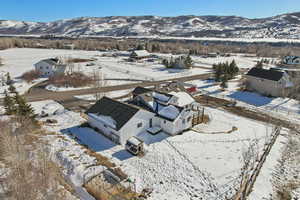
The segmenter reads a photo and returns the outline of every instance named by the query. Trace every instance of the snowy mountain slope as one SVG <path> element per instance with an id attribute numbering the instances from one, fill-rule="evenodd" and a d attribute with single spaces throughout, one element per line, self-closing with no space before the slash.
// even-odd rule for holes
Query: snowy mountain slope
<path id="1" fill-rule="evenodd" d="M 47 23 L 37 22 L 27 22 L 4 20 L 0 20 L 0 34 L 53 34 L 73 36 L 85 35 L 96 36 L 157 36 L 204 37 L 222 37 L 245 38 L 277 38 L 300 39 L 300 12 L 298 13 L 290 13 L 267 18 L 255 19 L 251 19 L 234 16 L 189 16 L 167 17 L 149 16 L 123 17 L 119 16 L 103 17 L 84 17 L 66 20 L 61 20 Z"/>

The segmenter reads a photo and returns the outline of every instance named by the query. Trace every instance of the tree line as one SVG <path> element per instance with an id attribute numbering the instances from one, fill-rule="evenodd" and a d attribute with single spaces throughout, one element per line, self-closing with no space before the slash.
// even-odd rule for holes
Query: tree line
<path id="1" fill-rule="evenodd" d="M 0 38 L 0 49 L 15 48 L 44 48 L 67 49 L 71 49 L 70 44 L 76 49 L 85 50 L 97 50 L 101 51 L 110 50 L 117 50 L 126 51 L 132 49 L 144 49 L 150 52 L 154 52 L 178 54 L 205 55 L 212 52 L 227 53 L 235 53 L 254 54 L 261 57 L 282 57 L 290 54 L 295 55 L 300 55 L 300 47 L 288 46 L 284 48 L 279 46 L 273 46 L 266 44 L 250 44 L 246 45 L 238 44 L 207 44 L 196 41 L 172 41 L 146 40 L 130 38 L 124 39 L 105 38 L 93 39 L 42 39 L 38 38 L 34 39 L 16 38 Z"/>

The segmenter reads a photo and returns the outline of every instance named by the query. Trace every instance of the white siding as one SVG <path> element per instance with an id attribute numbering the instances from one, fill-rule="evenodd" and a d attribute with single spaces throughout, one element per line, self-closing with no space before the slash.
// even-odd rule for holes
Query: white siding
<path id="1" fill-rule="evenodd" d="M 35 70 L 40 72 L 42 76 L 48 77 L 53 75 L 56 74 L 63 74 L 65 72 L 66 68 L 66 66 L 64 65 L 52 65 L 46 62 L 42 61 L 41 61 L 35 64 Z"/>
<path id="2" fill-rule="evenodd" d="M 255 91 L 261 94 L 266 95 L 270 95 L 275 97 L 280 96 L 282 96 L 284 91 L 284 84 L 282 80 L 276 81 L 269 80 L 265 79 L 258 78 L 250 76 L 247 76 L 247 83 L 246 81 L 247 89 L 250 90 Z"/>
<path id="3" fill-rule="evenodd" d="M 120 142 L 121 144 L 125 144 L 128 139 L 133 136 L 137 136 L 140 133 L 144 131 L 146 131 L 146 129 L 150 127 L 150 119 L 154 118 L 155 114 L 154 113 L 143 110 L 139 110 L 122 128 L 120 131 Z M 141 124 L 140 128 L 139 126 L 138 128 L 138 124 Z"/>
<path id="4" fill-rule="evenodd" d="M 36 64 L 35 63 L 35 67 L 36 71 L 39 71 L 42 75 L 43 76 L 50 76 L 54 74 L 54 66 L 53 66 L 48 63 L 41 61 L 39 62 Z"/>
<path id="5" fill-rule="evenodd" d="M 160 126 L 164 132 L 165 132 L 171 135 L 175 135 L 180 133 L 192 127 L 192 111 L 188 109 L 189 110 L 184 110 L 176 120 L 172 121 L 166 120 L 161 118 L 157 119 L 160 121 Z"/>
<path id="6" fill-rule="evenodd" d="M 117 131 L 111 128 L 102 122 L 98 120 L 97 120 L 92 117 L 88 115 L 88 122 L 91 127 L 96 128 L 102 133 L 113 140 L 113 141 L 117 143 L 121 143 L 120 140 L 120 132 Z"/>

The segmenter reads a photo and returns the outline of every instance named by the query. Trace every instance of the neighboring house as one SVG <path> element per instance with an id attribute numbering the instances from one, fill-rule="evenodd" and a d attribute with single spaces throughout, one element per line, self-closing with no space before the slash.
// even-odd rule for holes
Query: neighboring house
<path id="1" fill-rule="evenodd" d="M 66 65 L 60 64 L 58 59 L 54 58 L 49 58 L 51 59 L 45 59 L 40 61 L 33 66 L 35 66 L 35 70 L 41 73 L 41 75 L 47 77 L 52 76 L 56 74 L 61 74 L 65 73 L 66 67 Z"/>
<path id="2" fill-rule="evenodd" d="M 139 60 L 140 59 L 149 58 L 151 56 L 149 52 L 146 50 L 135 50 L 134 52 L 133 50 L 130 56 L 130 58 Z"/>
<path id="3" fill-rule="evenodd" d="M 250 69 L 246 75 L 245 74 L 246 80 L 246 87 L 248 90 L 255 91 L 264 95 L 277 97 L 280 96 L 285 96 L 289 95 L 289 90 L 293 87 L 293 83 L 291 81 L 289 76 L 286 72 L 273 69 L 265 69 L 259 68 L 253 67 L 255 68 Z"/>
<path id="4" fill-rule="evenodd" d="M 283 63 L 289 65 L 295 65 L 299 64 L 300 66 L 300 56 L 285 56 L 283 59 Z"/>
<path id="5" fill-rule="evenodd" d="M 108 137 L 117 143 L 124 145 L 130 138 L 135 137 L 142 133 L 148 131 L 149 133 L 153 129 L 161 130 L 170 135 L 176 135 L 192 127 L 192 122 L 193 112 L 190 105 L 194 102 L 190 95 L 187 100 L 181 99 L 187 97 L 186 94 L 180 93 L 168 94 L 146 89 L 142 90 L 140 86 L 134 90 L 134 97 L 130 103 L 128 104 L 116 101 L 106 97 L 105 96 L 89 109 L 86 112 L 90 126 L 95 128 Z"/>

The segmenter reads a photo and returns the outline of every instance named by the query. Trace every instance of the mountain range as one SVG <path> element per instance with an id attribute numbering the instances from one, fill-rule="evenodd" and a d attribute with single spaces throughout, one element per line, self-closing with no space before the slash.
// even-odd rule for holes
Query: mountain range
<path id="1" fill-rule="evenodd" d="M 50 22 L 31 22 L 7 20 L 0 20 L 0 34 L 41 35 L 51 34 L 75 37 L 82 36 L 155 36 L 160 37 L 164 36 L 177 37 L 211 37 L 234 38 L 273 38 L 296 39 L 300 39 L 300 12 L 296 13 L 289 13 L 266 18 L 252 19 L 235 16 L 196 16 L 192 15 L 172 17 L 146 16 L 121 16 L 99 17 L 83 17 L 65 20 L 61 20 Z"/>

